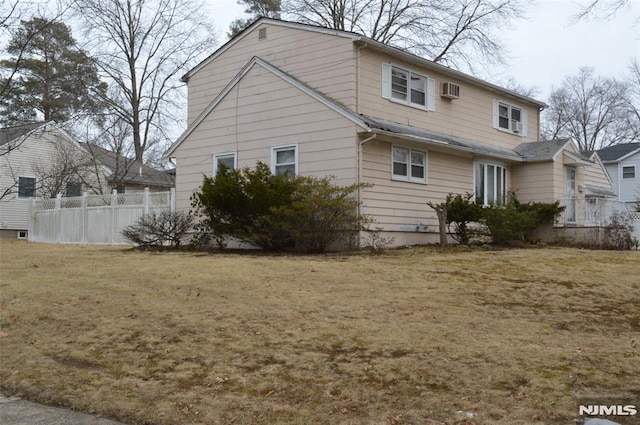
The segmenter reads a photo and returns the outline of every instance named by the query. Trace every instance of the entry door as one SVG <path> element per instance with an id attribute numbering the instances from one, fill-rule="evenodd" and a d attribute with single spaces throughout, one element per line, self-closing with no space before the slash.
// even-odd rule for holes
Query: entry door
<path id="1" fill-rule="evenodd" d="M 576 223 L 576 172 L 575 168 L 569 167 L 565 167 L 565 192 L 566 202 L 565 217 L 565 221 L 569 223 Z"/>

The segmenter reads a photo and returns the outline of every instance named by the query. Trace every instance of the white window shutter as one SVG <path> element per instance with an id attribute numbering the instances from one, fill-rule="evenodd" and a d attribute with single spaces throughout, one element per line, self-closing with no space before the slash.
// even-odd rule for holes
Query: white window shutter
<path id="1" fill-rule="evenodd" d="M 435 80 L 431 78 L 427 78 L 427 110 L 432 111 L 436 110 L 435 109 Z"/>
<path id="2" fill-rule="evenodd" d="M 493 103 L 493 128 L 499 128 L 499 109 L 498 100 L 494 98 Z"/>
<path id="3" fill-rule="evenodd" d="M 391 97 L 391 65 L 388 63 L 382 63 L 382 97 L 388 99 Z"/>
<path id="4" fill-rule="evenodd" d="M 521 112 L 522 132 L 522 137 L 527 137 L 527 133 L 528 121 L 527 111 L 523 109 Z"/>

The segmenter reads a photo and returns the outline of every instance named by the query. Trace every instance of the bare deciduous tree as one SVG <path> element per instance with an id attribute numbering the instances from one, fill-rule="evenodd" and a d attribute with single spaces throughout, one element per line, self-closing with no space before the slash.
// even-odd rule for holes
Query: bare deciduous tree
<path id="1" fill-rule="evenodd" d="M 38 197 L 47 198 L 54 198 L 59 194 L 68 195 L 67 191 L 71 185 L 85 183 L 85 189 L 89 186 L 95 184 L 92 179 L 87 178 L 91 175 L 90 160 L 90 156 L 79 148 L 68 143 L 61 142 L 54 145 L 51 157 L 48 161 L 42 160 L 34 159 L 30 167 L 36 175 Z"/>
<path id="2" fill-rule="evenodd" d="M 629 0 L 589 0 L 585 3 L 584 1 L 579 7 L 579 11 L 573 16 L 573 21 L 577 22 L 591 17 L 609 19 L 613 18 L 618 12 L 629 4 Z"/>
<path id="3" fill-rule="evenodd" d="M 281 5 L 285 16 L 296 21 L 361 34 L 380 42 L 402 48 L 442 64 L 456 68 L 467 68 L 472 70 L 480 64 L 486 65 L 505 62 L 505 52 L 497 31 L 504 29 L 514 20 L 523 16 L 523 6 L 520 0 L 289 0 Z"/>
<path id="4" fill-rule="evenodd" d="M 640 136 L 640 122 L 634 118 L 629 107 L 629 84 L 619 80 L 597 76 L 592 68 L 585 67 L 575 76 L 567 77 L 559 88 L 553 91 L 548 102 L 550 106 L 545 115 L 542 132 L 544 138 L 551 139 L 561 137 L 573 137 L 577 142 L 580 149 L 584 151 L 590 151 L 612 145 L 631 141 Z"/>
<path id="5" fill-rule="evenodd" d="M 73 7 L 85 28 L 91 51 L 98 58 L 100 70 L 115 92 L 109 97 L 110 105 L 116 115 L 127 124 L 136 159 L 142 161 L 147 150 L 170 141 L 173 135 L 168 133 L 168 129 L 183 125 L 181 84 L 178 77 L 185 72 L 207 51 L 215 44 L 211 21 L 203 12 L 204 6 L 200 0 L 73 0 Z"/>

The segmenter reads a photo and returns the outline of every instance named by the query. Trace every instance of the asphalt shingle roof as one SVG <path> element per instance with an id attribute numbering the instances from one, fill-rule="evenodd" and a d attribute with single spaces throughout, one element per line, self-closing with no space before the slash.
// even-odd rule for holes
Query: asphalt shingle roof
<path id="1" fill-rule="evenodd" d="M 491 145 L 481 143 L 462 138 L 456 137 L 393 122 L 377 118 L 373 118 L 368 116 L 361 116 L 370 128 L 397 134 L 400 136 L 406 135 L 442 143 L 443 145 L 447 145 L 454 148 L 460 148 L 474 152 L 510 158 L 516 160 L 522 159 L 517 153 L 512 150 Z"/>
<path id="2" fill-rule="evenodd" d="M 34 130 L 46 124 L 46 122 L 37 122 L 16 126 L 8 127 L 0 129 L 0 146 L 4 145 L 10 142 L 18 139 L 24 136 Z"/>
<path id="3" fill-rule="evenodd" d="M 174 187 L 174 181 L 172 176 L 164 171 L 153 168 L 143 164 L 139 161 L 126 157 L 93 144 L 82 144 L 84 148 L 92 154 L 97 162 L 110 169 L 115 174 L 110 177 L 116 180 L 121 180 L 126 183 L 133 184 L 168 187 Z"/>
<path id="4" fill-rule="evenodd" d="M 544 141 L 528 142 L 522 143 L 513 150 L 526 160 L 551 160 L 571 139 L 566 138 Z"/>
<path id="5" fill-rule="evenodd" d="M 599 150 L 598 149 L 597 153 L 601 160 L 606 162 L 609 161 L 616 161 L 621 158 L 636 150 L 640 150 L 640 143 L 628 143 L 624 144 L 613 145 Z"/>

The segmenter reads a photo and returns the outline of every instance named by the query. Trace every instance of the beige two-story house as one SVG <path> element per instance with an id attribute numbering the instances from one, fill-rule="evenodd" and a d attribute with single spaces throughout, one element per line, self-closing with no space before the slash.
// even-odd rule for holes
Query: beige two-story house
<path id="1" fill-rule="evenodd" d="M 435 213 L 425 203 L 442 201 L 450 193 L 472 193 L 486 205 L 501 200 L 512 191 L 523 201 L 560 201 L 568 207 L 561 224 L 580 226 L 587 222 L 581 211 L 586 195 L 586 180 L 608 191 L 606 174 L 600 163 L 582 155 L 571 140 L 539 141 L 540 112 L 546 104 L 357 34 L 301 24 L 262 18 L 231 40 L 184 76 L 188 89 L 188 128 L 166 153 L 177 162 L 176 177 L 177 209 L 189 209 L 191 194 L 201 186 L 203 174 L 212 176 L 220 162 L 233 167 L 255 166 L 257 160 L 270 164 L 273 171 L 322 176 L 333 175 L 337 184 L 366 183 L 373 184 L 357 193 L 363 212 L 373 217 L 397 245 L 436 242 L 438 225 Z"/>

